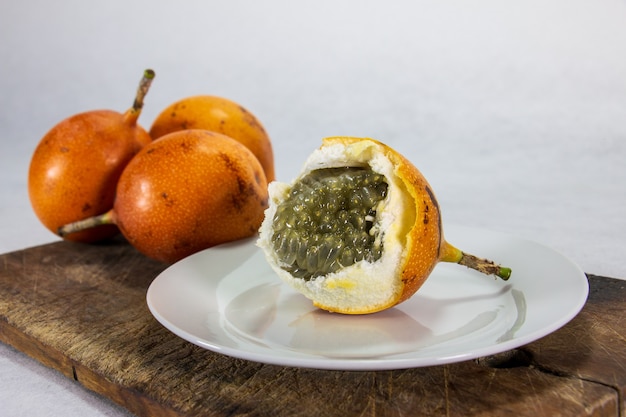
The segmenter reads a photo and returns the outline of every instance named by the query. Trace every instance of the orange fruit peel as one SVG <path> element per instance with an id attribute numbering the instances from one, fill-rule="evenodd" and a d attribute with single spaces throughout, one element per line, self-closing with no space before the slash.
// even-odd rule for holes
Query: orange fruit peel
<path id="1" fill-rule="evenodd" d="M 439 261 L 461 263 L 471 267 L 465 260 L 477 260 L 478 269 L 508 279 L 511 270 L 465 253 L 446 242 L 443 233 L 440 209 L 434 194 L 426 179 L 410 161 L 390 147 L 374 139 L 347 137 L 330 137 L 324 139 L 321 146 L 308 157 L 299 176 L 290 184 L 274 182 L 269 185 L 270 205 L 266 211 L 257 245 L 263 249 L 268 262 L 282 280 L 311 300 L 315 306 L 328 311 L 350 314 L 365 314 L 384 310 L 404 301 L 413 295 L 424 283 Z M 326 271 L 303 278 L 298 276 L 300 269 L 289 265 L 286 260 L 296 256 L 282 255 L 278 247 L 289 246 L 280 242 L 280 233 L 275 230 L 280 219 L 281 206 L 286 204 L 298 183 L 313 173 L 330 168 L 352 167 L 383 176 L 387 187 L 383 198 L 372 208 L 367 208 L 372 215 L 365 215 L 370 224 L 364 231 L 370 236 L 369 244 L 382 249 L 378 258 L 373 256 Z M 315 246 L 309 242 L 300 242 L 298 247 L 302 257 L 307 245 L 310 252 Z M 344 248 L 352 245 L 344 242 L 336 244 Z M 334 249 L 326 249 L 325 256 L 330 256 Z M 358 191 L 348 189 L 348 195 Z M 297 228 L 297 222 L 288 227 Z M 318 261 L 318 265 L 327 265 L 322 261 Z M 330 217 L 342 215 L 335 212 Z"/>
<path id="2" fill-rule="evenodd" d="M 28 189 L 31 205 L 36 215 L 44 226 L 54 233 L 64 224 L 80 220 L 102 213 L 113 206 L 116 184 L 124 168 L 140 149 L 151 142 L 151 138 L 146 130 L 138 124 L 145 97 L 155 76 L 154 70 L 146 69 L 141 79 L 132 107 L 122 113 L 111 110 L 95 110 L 83 112 L 64 119 L 49 130 L 40 141 L 31 158 L 28 174 Z M 120 231 L 114 226 L 107 225 L 67 236 L 66 239 L 83 242 L 95 242 L 117 235 Z"/>
<path id="3" fill-rule="evenodd" d="M 182 130 L 193 129 L 201 129 L 213 131 L 230 137 L 244 145 L 256 156 L 263 168 L 268 182 L 273 181 L 275 176 L 274 167 L 274 159 L 271 141 L 264 127 L 256 116 L 239 104 L 231 100 L 221 97 L 209 95 L 196 95 L 183 98 L 169 105 L 158 114 L 149 130 L 150 136 L 155 140 L 169 133 Z"/>
<path id="4" fill-rule="evenodd" d="M 256 235 L 268 204 L 267 184 L 262 167 L 251 151 L 240 143 L 225 135 L 200 129 L 191 129 L 171 133 L 147 145 L 126 166 L 117 184 L 115 201 L 112 209 L 105 213 L 62 226 L 57 233 L 63 237 L 95 227 L 112 224 L 118 226 L 122 234 L 138 251 L 151 258 L 166 263 L 172 263 L 201 250 L 224 243 Z"/>

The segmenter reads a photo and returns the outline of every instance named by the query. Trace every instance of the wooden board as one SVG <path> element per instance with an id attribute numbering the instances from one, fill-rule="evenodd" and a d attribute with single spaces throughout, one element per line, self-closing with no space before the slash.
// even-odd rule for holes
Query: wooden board
<path id="1" fill-rule="evenodd" d="M 534 343 L 500 355 L 456 364 L 404 370 L 371 372 L 343 372 L 280 367 L 231 358 L 196 347 L 167 331 L 149 313 L 144 298 L 151 280 L 166 267 L 144 257 L 123 241 L 91 246 L 61 241 L 0 256 L 0 341 L 11 345 L 88 388 L 115 401 L 138 416 L 371 416 L 375 415 L 474 416 L 626 416 L 626 281 L 590 276 L 590 297 L 582 312 L 562 329 Z"/>

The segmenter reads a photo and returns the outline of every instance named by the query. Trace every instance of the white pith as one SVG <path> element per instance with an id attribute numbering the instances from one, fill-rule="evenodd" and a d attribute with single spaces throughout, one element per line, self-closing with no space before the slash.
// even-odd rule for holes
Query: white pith
<path id="1" fill-rule="evenodd" d="M 404 241 L 407 230 L 402 230 L 406 220 L 401 217 L 412 211 L 401 181 L 394 173 L 394 165 L 385 155 L 379 144 L 372 141 L 364 140 L 347 145 L 336 143 L 324 146 L 314 151 L 305 162 L 304 166 L 295 182 L 312 170 L 323 168 L 354 166 L 369 166 L 373 171 L 384 175 L 388 184 L 388 192 L 385 200 L 380 203 L 375 226 L 383 232 L 383 255 L 375 262 L 361 261 L 332 273 L 308 281 L 294 277 L 281 267 L 271 241 L 273 232 L 272 225 L 277 206 L 284 200 L 291 188 L 291 184 L 274 182 L 269 185 L 270 203 L 265 215 L 257 245 L 263 249 L 268 262 L 281 279 L 308 298 L 330 310 L 348 313 L 360 313 L 374 311 L 388 306 L 394 302 L 402 291 L 402 283 L 399 278 L 404 262 Z"/>

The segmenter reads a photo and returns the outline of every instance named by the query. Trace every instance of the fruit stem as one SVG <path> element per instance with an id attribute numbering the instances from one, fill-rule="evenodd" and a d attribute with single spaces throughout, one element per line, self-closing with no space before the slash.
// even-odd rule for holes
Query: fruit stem
<path id="1" fill-rule="evenodd" d="M 440 249 L 440 256 L 439 260 L 443 262 L 457 263 L 485 274 L 490 275 L 495 275 L 504 280 L 508 280 L 512 272 L 511 268 L 499 266 L 492 261 L 474 256 L 464 252 L 444 240 Z"/>
<path id="2" fill-rule="evenodd" d="M 103 214 L 96 216 L 91 217 L 81 220 L 67 224 L 62 226 L 57 229 L 57 234 L 62 237 L 66 236 L 66 235 L 82 231 L 88 229 L 103 225 L 114 224 L 113 217 L 113 212 L 112 210 Z"/>
<path id="3" fill-rule="evenodd" d="M 502 279 L 506 281 L 510 278 L 512 271 L 510 268 L 498 265 L 492 261 L 485 259 L 477 257 L 473 255 L 462 252 L 461 258 L 458 262 L 458 264 L 463 265 L 467 267 L 488 275 L 495 275 Z"/>
<path id="4" fill-rule="evenodd" d="M 132 107 L 135 111 L 139 112 L 143 107 L 144 102 L 143 101 L 148 92 L 151 84 L 155 76 L 154 70 L 150 69 L 146 69 L 143 74 L 143 76 L 140 81 L 136 96 Z"/>
<path id="5" fill-rule="evenodd" d="M 125 118 L 128 124 L 135 124 L 140 114 L 144 104 L 144 99 L 148 92 L 152 82 L 155 76 L 155 72 L 151 69 L 146 69 L 144 72 L 139 84 L 135 98 L 132 106 L 125 114 Z"/>

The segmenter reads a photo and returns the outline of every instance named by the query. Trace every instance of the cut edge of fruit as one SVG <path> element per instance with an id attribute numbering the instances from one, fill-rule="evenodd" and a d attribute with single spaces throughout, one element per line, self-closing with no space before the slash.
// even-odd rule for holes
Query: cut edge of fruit
<path id="1" fill-rule="evenodd" d="M 307 160 L 299 176 L 290 184 L 274 182 L 270 185 L 271 204 L 266 213 L 258 245 L 264 249 L 272 267 L 284 281 L 313 301 L 314 305 L 325 310 L 349 314 L 365 314 L 383 310 L 396 304 L 402 295 L 404 287 L 402 281 L 396 278 L 401 272 L 406 262 L 406 223 L 407 213 L 413 213 L 408 216 L 415 220 L 415 209 L 411 196 L 410 201 L 405 195 L 403 181 L 395 176 L 393 163 L 375 140 L 364 140 L 348 144 L 341 143 L 341 137 L 333 144 L 333 138 L 326 138 L 323 146 L 312 153 Z M 383 255 L 376 262 L 361 261 L 350 266 L 309 281 L 292 277 L 290 273 L 281 268 L 271 246 L 272 223 L 277 206 L 297 181 L 312 170 L 337 167 L 350 166 L 366 167 L 385 176 L 390 189 L 384 201 L 384 209 L 377 219 L 383 232 Z"/>

